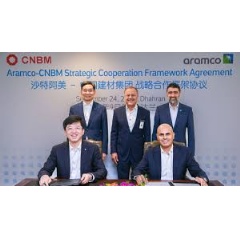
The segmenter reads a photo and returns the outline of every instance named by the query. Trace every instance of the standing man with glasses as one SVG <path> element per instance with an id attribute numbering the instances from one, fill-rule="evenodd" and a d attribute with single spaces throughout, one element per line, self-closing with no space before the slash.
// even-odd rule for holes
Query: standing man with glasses
<path id="1" fill-rule="evenodd" d="M 98 146 L 85 140 L 82 140 L 84 133 L 85 124 L 81 117 L 73 115 L 66 118 L 63 122 L 63 127 L 65 134 L 67 138 L 67 141 L 57 145 L 53 146 L 50 154 L 47 160 L 44 164 L 43 168 L 41 168 L 38 174 L 39 182 L 39 186 L 48 186 L 52 181 L 51 177 L 56 167 L 57 169 L 57 177 L 61 179 L 79 179 L 81 184 L 86 184 L 90 182 L 94 182 L 95 180 L 106 179 L 107 171 L 101 157 Z"/>
<path id="2" fill-rule="evenodd" d="M 95 85 L 92 81 L 85 81 L 81 83 L 81 96 L 82 102 L 76 104 L 70 107 L 69 115 L 77 115 L 81 117 L 86 125 L 85 134 L 83 135 L 83 139 L 90 139 L 100 141 L 102 141 L 102 158 L 104 161 L 108 152 L 108 127 L 106 107 L 94 101 L 94 98 L 96 94 Z"/>
<path id="3" fill-rule="evenodd" d="M 191 107 L 181 103 L 179 101 L 181 90 L 179 85 L 175 83 L 170 83 L 167 87 L 167 91 L 166 91 L 169 102 L 165 104 L 158 106 L 156 109 L 154 120 L 154 126 L 152 136 L 152 140 L 156 140 L 157 129 L 160 124 L 166 123 L 172 126 L 175 136 L 175 142 L 183 142 L 189 148 L 193 155 L 195 155 L 195 138 L 194 125 L 193 112 Z M 187 138 L 185 137 L 187 133 Z"/>
<path id="4" fill-rule="evenodd" d="M 142 107 L 137 104 L 138 100 L 138 91 L 135 87 L 131 86 L 126 88 L 124 92 L 124 99 L 125 105 L 115 109 L 114 111 L 112 124 L 111 135 L 111 155 L 113 162 L 117 165 L 118 179 L 127 179 L 131 178 L 131 172 L 137 165 L 142 158 L 144 151 L 144 144 L 146 141 L 150 141 L 151 137 L 150 120 L 150 111 Z"/>

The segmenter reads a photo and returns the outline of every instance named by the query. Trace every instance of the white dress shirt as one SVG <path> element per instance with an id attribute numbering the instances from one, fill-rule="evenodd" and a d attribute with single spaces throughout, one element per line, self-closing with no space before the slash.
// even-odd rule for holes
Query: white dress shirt
<path id="1" fill-rule="evenodd" d="M 173 180 L 173 144 L 172 147 L 168 153 L 166 153 L 161 147 L 161 180 Z"/>
<path id="2" fill-rule="evenodd" d="M 73 148 L 69 143 L 70 153 L 70 179 L 80 179 L 81 177 L 80 169 L 81 161 L 81 148 L 82 144 L 81 142 L 77 148 Z"/>
<path id="3" fill-rule="evenodd" d="M 86 123 L 87 126 L 89 121 L 89 120 L 93 104 L 93 100 L 92 102 L 87 104 L 86 102 L 83 102 L 83 108 L 84 116 Z"/>
<path id="4" fill-rule="evenodd" d="M 170 109 L 170 113 L 171 117 L 172 125 L 174 128 L 176 120 L 178 112 L 179 107 L 179 103 L 176 107 L 172 107 L 170 103 L 169 105 Z"/>
<path id="5" fill-rule="evenodd" d="M 126 114 L 129 127 L 129 128 L 131 132 L 133 128 L 136 120 L 138 110 L 138 106 L 136 104 L 134 108 L 133 109 L 133 110 L 130 111 L 126 105 Z"/>

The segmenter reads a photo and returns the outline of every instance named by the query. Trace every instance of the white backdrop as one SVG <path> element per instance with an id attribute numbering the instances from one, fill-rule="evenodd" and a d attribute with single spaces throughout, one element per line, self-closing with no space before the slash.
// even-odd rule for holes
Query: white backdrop
<path id="1" fill-rule="evenodd" d="M 36 177 L 39 170 L 47 158 L 52 146 L 65 140 L 62 127 L 62 122 L 68 115 L 70 106 L 79 101 L 80 83 L 85 80 L 90 80 L 95 82 L 97 86 L 97 101 L 103 104 L 107 107 L 109 129 L 110 136 L 111 121 L 114 108 L 122 105 L 123 88 L 128 85 L 133 85 L 139 88 L 140 97 L 139 104 L 151 110 L 151 123 L 153 128 L 153 119 L 156 106 L 160 105 L 166 102 L 165 94 L 167 83 L 174 81 L 182 86 L 181 102 L 193 107 L 195 124 L 196 144 L 196 159 L 207 173 L 211 180 L 217 179 L 225 185 L 240 185 L 240 149 L 238 138 L 240 131 L 238 126 L 239 108 L 237 104 L 240 100 L 239 88 L 240 84 L 240 71 L 239 67 L 240 53 L 221 53 L 216 53 L 1 53 L 0 72 L 1 87 L 0 100 L 1 105 L 0 142 L 0 185 L 13 185 L 27 177 Z M 116 170 L 109 155 L 105 163 L 108 170 L 108 178 L 116 178 Z"/>

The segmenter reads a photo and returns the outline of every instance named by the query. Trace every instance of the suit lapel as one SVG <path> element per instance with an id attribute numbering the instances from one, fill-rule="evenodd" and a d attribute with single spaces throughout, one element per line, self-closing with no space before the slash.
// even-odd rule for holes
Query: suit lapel
<path id="1" fill-rule="evenodd" d="M 178 154 L 175 146 L 173 146 L 173 174 L 173 179 L 175 179 L 175 175 L 178 174 L 176 172 L 178 169 L 178 164 L 179 160 L 178 159 L 174 159 L 175 158 L 179 157 L 178 156 Z"/>
<path id="2" fill-rule="evenodd" d="M 88 149 L 85 141 L 83 139 L 82 143 L 81 154 L 81 167 L 80 165 L 81 169 L 82 172 L 82 169 L 84 165 L 84 158 L 88 158 L 87 152 L 88 154 Z"/>
<path id="3" fill-rule="evenodd" d="M 67 172 L 67 176 L 70 177 L 70 157 L 69 144 L 70 143 L 66 142 L 64 148 L 63 156 L 64 164 L 65 167 Z"/>
<path id="4" fill-rule="evenodd" d="M 80 115 L 83 120 L 85 125 L 86 125 L 87 127 L 86 122 L 83 109 L 83 102 L 81 102 L 79 106 Z"/>
<path id="5" fill-rule="evenodd" d="M 178 126 L 178 121 L 181 120 L 181 115 L 183 110 L 182 105 L 183 104 L 179 103 L 179 106 L 177 115 L 174 128 L 176 128 L 177 124 Z"/>
<path id="6" fill-rule="evenodd" d="M 93 119 L 95 114 L 97 111 L 97 106 L 96 102 L 93 101 L 92 110 L 91 109 L 89 120 L 88 125 L 90 125 Z"/>
<path id="7" fill-rule="evenodd" d="M 128 128 L 130 134 L 130 132 L 131 132 L 129 127 L 127 117 L 126 110 L 126 106 L 124 106 L 121 108 L 122 112 L 120 112 L 120 115 L 123 115 L 123 121 L 126 127 Z"/>
<path id="8" fill-rule="evenodd" d="M 166 113 L 167 119 L 169 122 L 169 123 L 172 127 L 173 129 L 172 119 L 171 121 L 170 107 L 168 102 L 167 107 Z M 175 122 L 175 124 L 176 124 L 176 123 Z"/>
<path id="9" fill-rule="evenodd" d="M 157 164 L 156 168 L 158 177 L 161 179 L 161 151 L 159 146 L 157 146 L 156 148 L 155 146 L 154 155 L 154 160 L 156 161 L 155 164 Z"/>
<path id="10" fill-rule="evenodd" d="M 142 112 L 141 108 L 138 106 L 138 109 L 136 118 L 133 129 L 134 130 L 138 129 L 139 125 L 139 120 L 141 120 Z"/>

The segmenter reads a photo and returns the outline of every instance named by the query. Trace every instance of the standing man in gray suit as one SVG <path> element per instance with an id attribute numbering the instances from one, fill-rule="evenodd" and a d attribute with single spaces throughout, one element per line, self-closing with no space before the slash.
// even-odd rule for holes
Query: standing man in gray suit
<path id="1" fill-rule="evenodd" d="M 131 170 L 133 170 L 141 160 L 143 156 L 144 148 L 144 142 L 150 141 L 151 137 L 150 118 L 150 111 L 138 105 L 137 106 L 138 96 L 138 90 L 132 86 L 125 89 L 124 94 L 124 99 L 125 105 L 115 109 L 114 111 L 112 124 L 111 135 L 111 155 L 113 162 L 117 165 L 118 179 L 129 179 L 131 176 Z"/>
<path id="2" fill-rule="evenodd" d="M 185 143 L 188 147 L 194 156 L 195 152 L 195 140 L 194 125 L 193 112 L 191 107 L 183 104 L 179 102 L 180 94 L 181 94 L 181 90 L 179 85 L 175 83 L 170 83 L 167 87 L 167 95 L 169 102 L 165 104 L 158 106 L 155 113 L 154 122 L 154 126 L 152 136 L 152 140 L 156 140 L 156 135 L 158 126 L 164 123 L 171 125 L 175 134 L 175 141 Z M 186 131 L 188 136 L 188 141 L 186 138 Z"/>
<path id="3" fill-rule="evenodd" d="M 94 99 L 96 92 L 94 83 L 90 81 L 85 81 L 81 83 L 81 97 L 82 101 L 79 103 L 70 107 L 69 115 L 77 115 L 81 117 L 86 125 L 85 132 L 82 139 L 91 139 L 99 141 L 102 141 L 102 158 L 104 161 L 108 152 L 108 127 L 106 107 L 94 101 Z"/>

